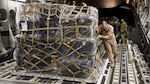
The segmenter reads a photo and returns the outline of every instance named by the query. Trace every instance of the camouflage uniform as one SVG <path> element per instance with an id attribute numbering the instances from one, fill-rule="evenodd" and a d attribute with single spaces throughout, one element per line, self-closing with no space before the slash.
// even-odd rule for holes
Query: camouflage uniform
<path id="1" fill-rule="evenodd" d="M 121 35 L 121 39 L 122 43 L 125 43 L 126 45 L 127 41 L 126 43 L 127 39 L 127 23 L 125 21 L 121 23 L 121 27 L 120 31 Z"/>

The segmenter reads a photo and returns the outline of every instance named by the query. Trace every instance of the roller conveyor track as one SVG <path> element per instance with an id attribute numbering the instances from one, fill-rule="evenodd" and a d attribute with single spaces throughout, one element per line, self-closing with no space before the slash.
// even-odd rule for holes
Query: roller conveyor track
<path id="1" fill-rule="evenodd" d="M 120 53 L 117 62 L 116 60 L 115 68 L 110 68 L 109 73 L 107 75 L 107 79 L 104 84 L 150 84 L 150 74 L 149 72 L 150 68 L 148 67 L 148 63 L 146 63 L 143 57 L 143 55 L 138 48 L 139 47 L 135 44 L 131 44 L 133 45 L 129 44 L 125 45 L 121 44 L 119 47 L 119 53 Z"/>
<path id="2" fill-rule="evenodd" d="M 134 69 L 132 63 L 129 63 L 129 60 L 128 60 L 131 54 L 129 54 L 133 51 L 131 51 L 131 47 L 128 48 L 128 45 L 119 44 L 118 46 L 119 48 L 119 55 L 114 68 L 109 67 L 110 65 L 110 63 L 108 63 L 107 68 L 105 70 L 105 74 L 103 78 L 104 79 L 106 79 L 100 83 L 98 84 L 136 84 L 134 73 Z"/>
<path id="3" fill-rule="evenodd" d="M 136 74 L 134 70 L 134 65 L 133 64 L 135 63 L 131 62 L 130 62 L 129 58 L 130 60 L 132 56 L 131 52 L 132 54 L 132 50 L 130 44 L 126 44 L 128 45 L 121 45 L 119 49 L 120 49 L 120 55 L 118 61 L 116 63 L 115 69 L 113 73 L 115 74 L 113 75 L 112 79 L 113 77 L 112 82 L 111 84 L 137 84 L 136 81 L 135 73 Z"/>
<path id="4" fill-rule="evenodd" d="M 122 84 L 128 84 L 129 83 L 128 80 L 128 68 L 127 63 L 128 65 L 127 61 L 128 63 L 128 56 L 126 52 L 128 51 L 126 50 L 125 46 L 122 46 L 121 52 L 120 63 L 120 72 L 119 76 L 120 74 L 119 83 Z"/>
<path id="5" fill-rule="evenodd" d="M 114 68 L 110 68 L 109 74 L 107 74 L 107 77 L 111 77 L 109 78 L 108 78 L 106 82 L 103 84 L 138 84 L 136 78 L 138 78 L 134 75 L 137 74 L 135 70 L 135 66 L 133 62 L 130 62 L 130 60 L 132 56 L 132 51 L 131 46 L 130 44 L 124 45 L 125 44 L 120 44 L 119 47 L 119 55 Z"/>

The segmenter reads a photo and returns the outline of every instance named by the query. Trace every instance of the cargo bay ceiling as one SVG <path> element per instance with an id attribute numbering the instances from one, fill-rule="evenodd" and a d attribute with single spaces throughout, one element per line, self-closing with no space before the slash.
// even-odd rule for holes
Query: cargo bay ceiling
<path id="1" fill-rule="evenodd" d="M 115 7 L 121 4 L 122 3 L 132 4 L 134 7 L 135 3 L 136 5 L 138 1 L 139 2 L 142 0 L 58 0 L 58 1 L 62 2 L 63 1 L 65 3 L 70 3 L 70 4 L 74 1 L 76 1 L 76 5 L 81 5 L 79 4 L 83 2 L 87 3 L 87 5 L 93 6 L 99 8 L 110 8 Z M 44 0 L 47 1 L 54 1 L 52 0 Z M 55 1 L 56 1 L 56 0 L 55 0 Z"/>
<path id="2" fill-rule="evenodd" d="M 36 1 L 40 2 L 38 1 L 45 2 L 52 2 L 57 3 L 70 4 L 70 5 L 73 4 L 74 1 L 77 3 L 75 4 L 79 6 L 82 5 L 82 2 L 85 2 L 87 5 L 96 7 L 97 8 L 112 8 L 117 6 L 123 3 L 130 4 L 133 6 L 135 6 L 139 3 L 141 3 L 139 2 L 143 0 L 11 0 L 9 1 L 13 1 L 24 2 L 22 3 L 27 2 L 27 3 L 34 2 L 38 2 Z"/>
<path id="3" fill-rule="evenodd" d="M 55 2 L 59 3 L 72 4 L 73 2 L 74 1 L 76 2 L 76 5 L 79 5 L 83 2 L 87 3 L 87 5 L 93 6 L 99 8 L 110 8 L 115 7 L 121 4 L 122 3 L 131 3 L 129 4 L 134 3 L 139 1 L 141 0 L 12 0 L 13 1 L 28 2 L 42 1 L 47 2 Z"/>
<path id="4" fill-rule="evenodd" d="M 107 17 L 114 16 L 120 19 L 122 18 L 126 20 L 128 23 L 132 25 L 133 23 L 134 25 L 134 17 L 133 10 L 136 10 L 132 8 L 137 5 L 137 1 L 138 2 L 141 0 L 13 0 L 15 1 L 19 1 L 30 2 L 28 3 L 36 1 L 53 2 L 56 3 L 62 3 L 72 5 L 74 1 L 77 3 L 74 5 L 79 6 L 81 6 L 83 1 L 85 3 L 89 6 L 93 6 L 96 7 L 99 11 L 99 18 L 103 17 Z"/>

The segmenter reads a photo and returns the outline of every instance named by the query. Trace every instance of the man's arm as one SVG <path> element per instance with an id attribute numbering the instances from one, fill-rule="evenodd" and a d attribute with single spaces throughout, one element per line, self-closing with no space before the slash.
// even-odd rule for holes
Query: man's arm
<path id="1" fill-rule="evenodd" d="M 95 29 L 97 34 L 100 34 L 101 32 L 101 25 L 97 26 L 99 27 L 95 27 L 97 28 Z"/>
<path id="2" fill-rule="evenodd" d="M 107 35 L 103 36 L 105 35 L 99 35 L 99 38 L 106 39 L 111 39 L 113 35 L 114 31 L 113 27 L 112 26 L 108 26 L 110 27 L 108 31 Z"/>

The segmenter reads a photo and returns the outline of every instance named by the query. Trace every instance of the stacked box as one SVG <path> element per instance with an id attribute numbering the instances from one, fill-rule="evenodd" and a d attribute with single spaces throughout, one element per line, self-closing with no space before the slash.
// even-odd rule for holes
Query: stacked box
<path id="1" fill-rule="evenodd" d="M 88 6 L 73 6 L 62 4 L 46 4 L 36 3 L 32 3 L 30 4 L 25 4 L 21 6 L 20 15 L 20 20 L 19 24 L 20 24 L 21 31 L 18 37 L 17 36 L 18 42 L 18 46 L 15 50 L 15 56 L 14 56 L 20 69 L 31 71 L 57 71 L 56 75 L 57 74 L 65 76 L 78 77 L 88 77 L 92 71 L 91 71 L 95 66 L 95 61 L 97 54 L 97 41 L 95 38 L 95 31 L 94 27 L 98 25 L 98 12 L 96 8 Z"/>

